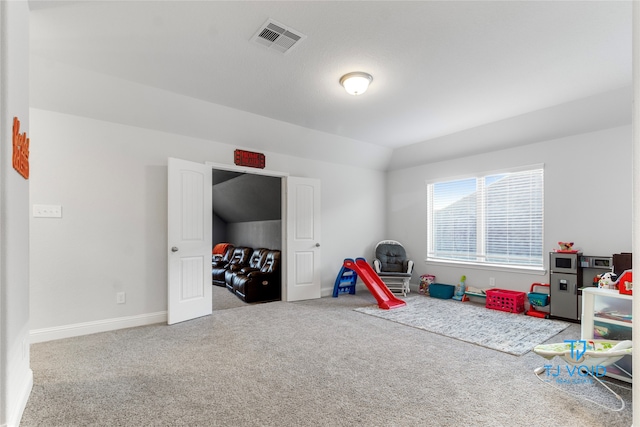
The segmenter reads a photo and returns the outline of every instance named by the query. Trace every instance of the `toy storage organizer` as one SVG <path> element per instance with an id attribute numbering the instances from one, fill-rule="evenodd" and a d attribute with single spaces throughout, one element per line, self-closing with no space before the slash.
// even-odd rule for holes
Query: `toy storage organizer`
<path id="1" fill-rule="evenodd" d="M 437 283 L 433 283 L 429 285 L 429 295 L 434 298 L 445 299 L 450 299 L 453 297 L 455 290 L 455 286 L 446 284 Z"/>
<path id="2" fill-rule="evenodd" d="M 525 306 L 526 293 L 516 291 L 500 289 L 490 289 L 486 291 L 486 308 L 502 311 L 516 313 L 523 313 Z"/>
<path id="3" fill-rule="evenodd" d="M 549 295 L 547 294 L 540 293 L 534 292 L 530 292 L 528 296 L 529 297 L 529 301 L 532 306 L 539 307 L 543 307 L 548 305 L 549 301 Z"/>

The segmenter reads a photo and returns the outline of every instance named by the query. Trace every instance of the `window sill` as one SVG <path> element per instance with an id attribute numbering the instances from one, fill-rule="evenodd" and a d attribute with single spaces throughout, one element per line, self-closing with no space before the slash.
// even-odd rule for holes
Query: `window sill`
<path id="1" fill-rule="evenodd" d="M 439 260 L 426 259 L 425 262 L 428 265 L 432 265 L 452 267 L 463 267 L 469 269 L 473 269 L 489 271 L 501 271 L 513 273 L 536 275 L 542 276 L 548 274 L 546 269 L 539 267 L 513 266 L 508 266 L 484 263 L 476 263 L 465 261 Z"/>

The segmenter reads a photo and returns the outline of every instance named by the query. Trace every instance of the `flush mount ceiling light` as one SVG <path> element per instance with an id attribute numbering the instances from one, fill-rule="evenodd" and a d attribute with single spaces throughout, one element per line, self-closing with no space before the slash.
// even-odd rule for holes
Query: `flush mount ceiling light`
<path id="1" fill-rule="evenodd" d="M 350 95 L 359 95 L 365 92 L 373 79 L 371 75 L 367 73 L 363 72 L 351 72 L 341 77 L 340 83 Z"/>

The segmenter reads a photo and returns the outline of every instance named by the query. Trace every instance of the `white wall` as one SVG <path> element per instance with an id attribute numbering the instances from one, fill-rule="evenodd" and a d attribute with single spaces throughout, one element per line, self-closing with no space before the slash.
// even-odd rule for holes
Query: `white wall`
<path id="1" fill-rule="evenodd" d="M 17 426 L 31 390 L 33 379 L 29 359 L 29 183 L 12 168 L 12 140 L 13 118 L 17 116 L 20 121 L 20 132 L 30 136 L 28 89 L 29 16 L 27 2 L 3 2 L 0 5 L 0 112 L 0 200 L 0 425 Z"/>
<path id="2" fill-rule="evenodd" d="M 519 166 L 544 163 L 545 172 L 545 217 L 544 246 L 545 254 L 557 247 L 557 241 L 571 241 L 586 254 L 601 255 L 631 251 L 632 209 L 632 135 L 630 125 L 527 145 L 520 147 L 389 172 L 387 192 L 389 196 L 387 223 L 388 237 L 402 242 L 416 263 L 413 282 L 417 283 L 420 274 L 436 274 L 436 281 L 444 283 L 457 283 L 461 275 L 466 274 L 468 286 L 489 287 L 489 277 L 494 277 L 496 287 L 525 291 L 535 282 L 548 282 L 548 275 L 543 276 L 473 268 L 464 268 L 426 264 L 426 180 L 454 177 L 466 174 Z"/>
<path id="3" fill-rule="evenodd" d="M 167 157 L 175 157 L 193 161 L 233 164 L 233 150 L 242 147 L 36 109 L 31 109 L 31 135 L 38 143 L 32 150 L 31 204 L 61 204 L 63 212 L 62 219 L 31 218 L 31 328 L 38 337 L 67 326 L 80 328 L 84 324 L 166 311 L 167 263 Z M 345 257 L 370 256 L 375 242 L 384 237 L 384 172 L 265 152 L 269 169 L 299 176 L 320 179 L 322 184 L 322 294 L 331 294 L 335 278 Z M 116 305 L 116 292 L 126 291 L 126 305 Z"/>

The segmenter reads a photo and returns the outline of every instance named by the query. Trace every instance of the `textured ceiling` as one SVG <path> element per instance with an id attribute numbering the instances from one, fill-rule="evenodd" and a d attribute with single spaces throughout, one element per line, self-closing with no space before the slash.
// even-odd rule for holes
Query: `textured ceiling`
<path id="1" fill-rule="evenodd" d="M 631 83 L 631 1 L 282 1 L 134 1 L 128 2 L 102 1 L 47 2 L 31 1 L 31 55 L 67 64 L 318 131 L 390 148 L 404 147 L 539 110 L 630 87 Z M 251 42 L 252 36 L 267 19 L 273 19 L 307 36 L 285 55 Z M 362 70 L 373 75 L 373 84 L 363 96 L 348 96 L 337 82 L 344 73 Z"/>

